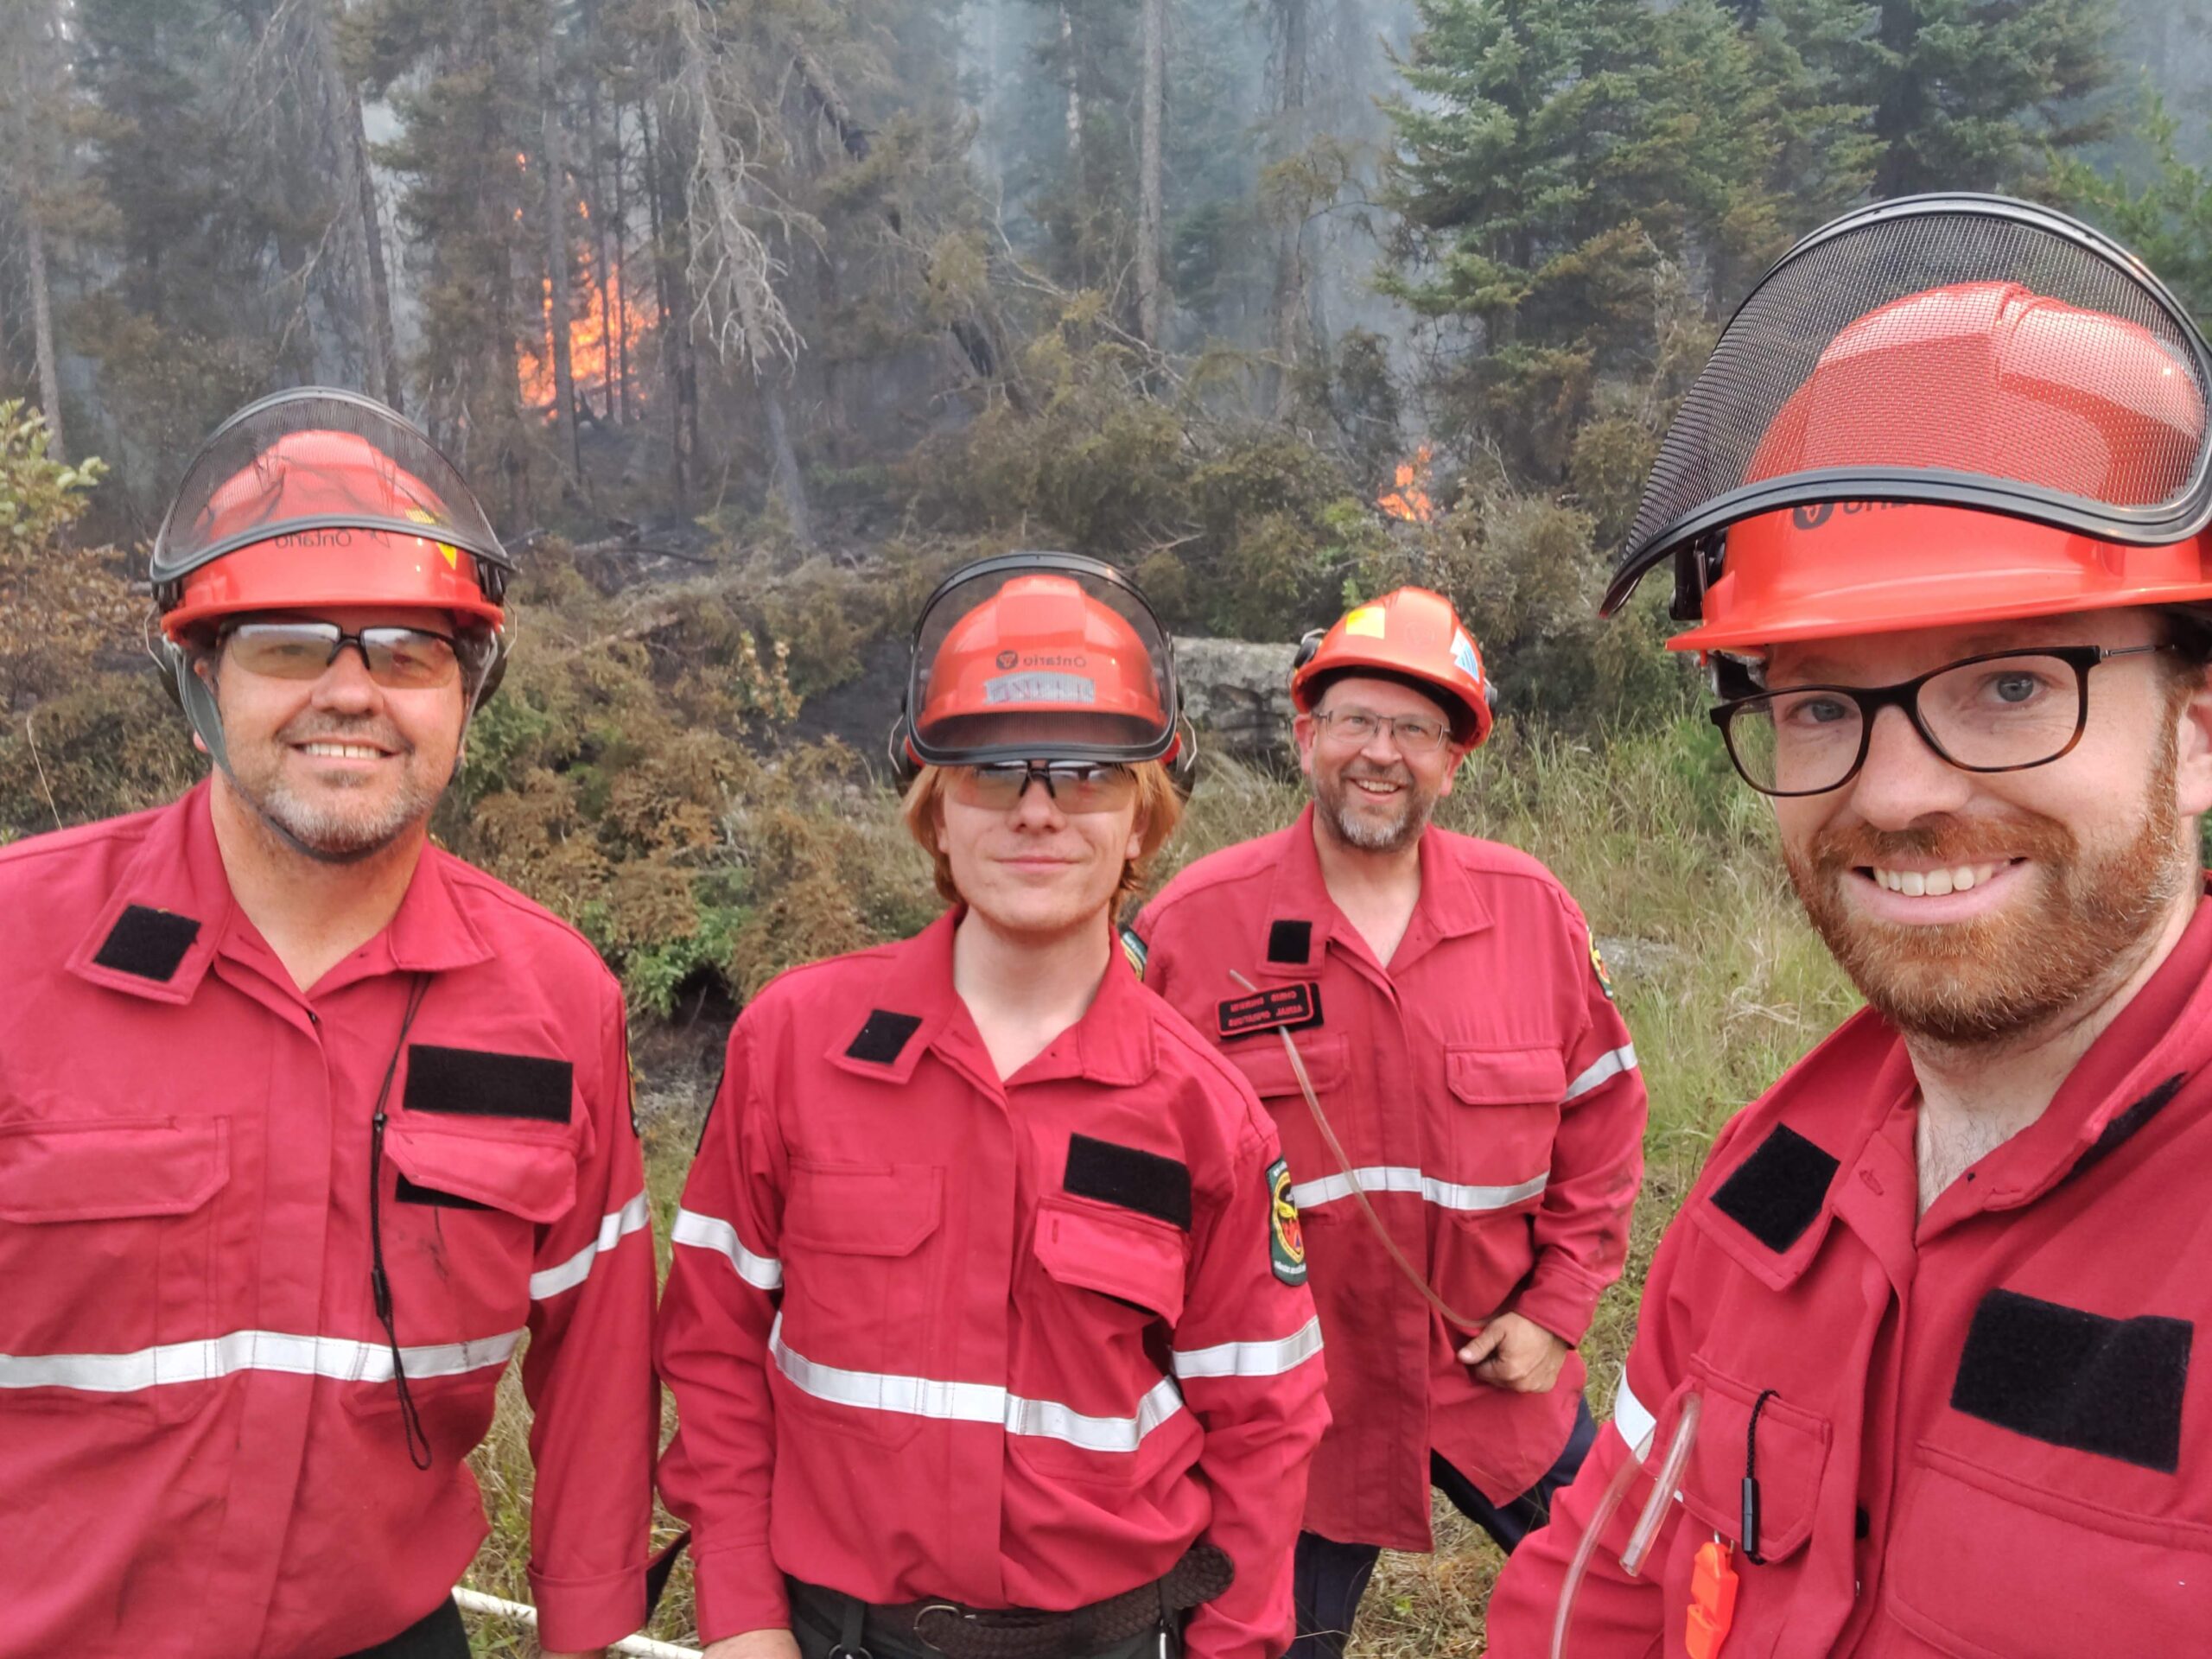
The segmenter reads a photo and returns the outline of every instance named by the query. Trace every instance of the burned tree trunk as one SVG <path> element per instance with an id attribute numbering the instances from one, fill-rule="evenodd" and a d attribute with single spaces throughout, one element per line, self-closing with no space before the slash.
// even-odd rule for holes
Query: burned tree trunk
<path id="1" fill-rule="evenodd" d="M 1156 349 L 1160 346 L 1164 282 L 1162 244 L 1163 217 L 1162 138 L 1165 114 L 1166 48 L 1166 0 L 1143 0 L 1141 35 L 1142 74 L 1137 245 L 1139 334 L 1146 345 Z"/>

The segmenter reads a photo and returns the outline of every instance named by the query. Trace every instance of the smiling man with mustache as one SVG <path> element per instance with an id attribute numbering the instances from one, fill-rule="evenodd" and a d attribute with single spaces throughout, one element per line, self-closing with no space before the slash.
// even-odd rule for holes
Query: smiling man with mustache
<path id="1" fill-rule="evenodd" d="M 2212 1315 L 2212 918 L 2197 847 L 2212 796 L 2212 494 L 2204 465 L 2212 350 L 2138 261 L 2075 222 L 2012 201 L 1953 196 L 1882 205 L 1817 233 L 1775 269 L 1731 325 L 1656 466 L 1611 603 L 1657 562 L 1675 559 L 1679 650 L 1707 652 L 1720 700 L 1712 715 L 1745 783 L 1771 798 L 1781 853 L 1806 914 L 1869 1005 L 1726 1126 L 1652 1266 L 1612 1421 L 1548 1533 L 1507 1566 L 1487 1618 L 1492 1656 L 2030 1659 L 2202 1652 L 2212 1624 L 2212 1368 L 2196 1350 Z"/>
<path id="2" fill-rule="evenodd" d="M 1601 1293 L 1620 1271 L 1639 1173 L 1646 1102 L 1630 1039 L 1581 912 L 1549 871 L 1515 849 L 1437 829 L 1429 819 L 1466 755 L 1491 729 L 1489 685 L 1474 642 L 1442 595 L 1410 587 L 1357 607 L 1302 649 L 1292 683 L 1300 763 L 1313 784 L 1313 807 L 1288 829 L 1216 854 L 1180 874 L 1138 919 L 1147 978 L 1250 1077 L 1283 1133 L 1331 1353 L 1332 1427 L 1318 1456 L 1297 1550 L 1298 1659 L 1341 1652 L 1382 1548 L 1429 1549 L 1432 1483 L 1508 1550 L 1545 1519 L 1551 1494 L 1572 1478 L 1595 1433 L 1575 1352 Z"/>

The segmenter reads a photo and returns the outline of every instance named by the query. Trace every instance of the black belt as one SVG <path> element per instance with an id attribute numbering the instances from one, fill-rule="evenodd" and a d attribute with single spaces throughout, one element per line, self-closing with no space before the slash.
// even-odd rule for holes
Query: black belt
<path id="1" fill-rule="evenodd" d="M 898 1652 L 941 1654 L 947 1659 L 1085 1659 L 1160 1629 L 1173 1629 L 1184 1612 L 1224 1592 L 1234 1579 L 1233 1565 L 1219 1548 L 1196 1544 L 1162 1578 L 1096 1603 L 1061 1613 L 1023 1609 L 974 1609 L 939 1599 L 892 1605 L 867 1604 L 836 1591 L 791 1580 L 794 1611 L 803 1609 L 841 1633 L 836 1651 L 841 1659 L 897 1659 Z M 892 1651 L 874 1656 L 865 1643 L 873 1637 Z"/>

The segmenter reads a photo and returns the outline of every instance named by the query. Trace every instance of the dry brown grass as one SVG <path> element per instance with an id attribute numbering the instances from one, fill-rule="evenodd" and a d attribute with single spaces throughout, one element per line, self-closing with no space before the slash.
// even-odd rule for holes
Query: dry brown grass
<path id="1" fill-rule="evenodd" d="M 1623 942 L 1613 971 L 1652 1099 L 1646 1182 L 1626 1273 L 1602 1305 L 1586 1344 L 1593 1411 L 1606 1414 L 1652 1250 L 1699 1169 L 1714 1129 L 1854 1005 L 1849 988 L 1804 925 L 1780 874 L 1764 807 L 1737 783 L 1700 721 L 1592 747 L 1529 737 L 1509 727 L 1470 763 L 1440 817 L 1448 826 L 1509 842 L 1542 857 L 1575 893 L 1601 937 Z M 1499 1560 L 1482 1535 L 1440 1503 L 1434 1556 L 1386 1555 L 1364 1605 L 1351 1651 L 1362 1659 L 1418 1659 L 1481 1651 L 1483 1607 Z M 664 1239 L 714 1071 L 681 1047 L 641 1038 L 646 1148 L 658 1234 Z M 495 1431 L 476 1459 L 495 1528 L 470 1580 L 478 1589 L 525 1599 L 527 1465 L 523 1407 L 511 1379 Z M 1303 801 L 1294 781 L 1224 765 L 1210 772 L 1161 870 L 1288 822 Z M 888 794 L 851 800 L 856 844 L 889 849 L 896 804 Z M 664 1639 L 692 1643 L 689 1576 L 680 1569 L 652 1630 Z M 526 1634 L 479 1620 L 480 1653 L 533 1653 Z"/>

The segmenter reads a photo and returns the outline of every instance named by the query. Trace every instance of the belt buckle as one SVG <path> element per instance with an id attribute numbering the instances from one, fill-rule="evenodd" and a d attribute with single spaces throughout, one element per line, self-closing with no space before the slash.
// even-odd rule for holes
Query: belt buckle
<path id="1" fill-rule="evenodd" d="M 916 1639 L 933 1650 L 940 1653 L 945 1650 L 929 1639 L 923 1630 L 924 1621 L 931 1614 L 942 1611 L 960 1621 L 973 1623 L 975 1615 L 956 1605 L 937 1600 L 924 1606 L 914 1614 L 912 1628 Z"/>

